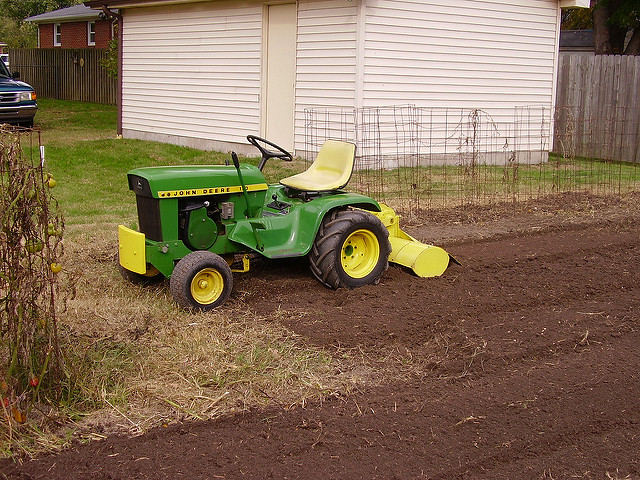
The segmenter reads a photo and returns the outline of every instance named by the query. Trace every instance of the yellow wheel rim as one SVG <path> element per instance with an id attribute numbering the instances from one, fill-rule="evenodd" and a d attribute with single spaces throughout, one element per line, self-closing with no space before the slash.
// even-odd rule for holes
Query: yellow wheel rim
<path id="1" fill-rule="evenodd" d="M 341 251 L 341 261 L 344 272 L 352 278 L 363 278 L 370 274 L 375 268 L 378 263 L 380 254 L 380 246 L 377 238 L 370 230 L 361 229 L 353 232 L 346 240 L 342 246 Z"/>
<path id="2" fill-rule="evenodd" d="M 215 302 L 222 294 L 224 287 L 224 281 L 223 277 L 216 269 L 210 268 L 205 268 L 197 273 L 191 281 L 190 291 L 193 298 L 196 302 L 202 305 L 207 305 Z"/>

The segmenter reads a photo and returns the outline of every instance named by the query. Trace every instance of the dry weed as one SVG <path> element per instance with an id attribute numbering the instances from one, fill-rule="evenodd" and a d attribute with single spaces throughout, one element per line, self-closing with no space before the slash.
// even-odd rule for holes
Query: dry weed
<path id="1" fill-rule="evenodd" d="M 78 241 L 68 242 L 66 253 L 70 265 L 68 279 L 77 293 L 60 316 L 70 357 L 68 361 L 74 368 L 74 391 L 81 392 L 74 406 L 85 414 L 78 424 L 84 432 L 125 431 L 136 434 L 156 425 L 180 418 L 208 419 L 253 407 L 273 404 L 288 407 L 342 388 L 341 379 L 333 377 L 335 359 L 324 350 L 307 346 L 278 322 L 255 313 L 243 303 L 242 296 L 234 297 L 223 307 L 212 312 L 194 314 L 180 310 L 173 302 L 166 284 L 149 287 L 131 285 L 121 278 L 116 267 L 116 225 L 111 225 L 108 236 L 97 230 L 70 235 Z"/>

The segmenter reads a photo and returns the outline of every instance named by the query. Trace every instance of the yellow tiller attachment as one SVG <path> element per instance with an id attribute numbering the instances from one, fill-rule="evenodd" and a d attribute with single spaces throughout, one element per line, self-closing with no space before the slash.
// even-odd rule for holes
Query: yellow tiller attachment
<path id="1" fill-rule="evenodd" d="M 399 217 L 394 210 L 383 204 L 379 204 L 382 208 L 380 213 L 373 212 L 382 222 L 389 231 L 389 240 L 391 244 L 392 250 L 389 257 L 390 262 L 396 263 L 412 269 L 419 277 L 434 277 L 442 275 L 447 268 L 450 262 L 458 263 L 455 259 L 448 254 L 445 250 L 439 247 L 422 243 L 401 230 L 399 226 Z"/>

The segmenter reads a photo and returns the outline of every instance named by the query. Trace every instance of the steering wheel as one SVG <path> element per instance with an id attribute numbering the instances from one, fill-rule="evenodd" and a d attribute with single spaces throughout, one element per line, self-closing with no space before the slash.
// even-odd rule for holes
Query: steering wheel
<path id="1" fill-rule="evenodd" d="M 278 158 L 287 161 L 292 161 L 293 157 L 292 154 L 274 143 L 260 137 L 253 135 L 247 135 L 247 140 L 261 152 L 262 158 L 258 166 L 259 170 L 262 170 L 268 159 L 273 158 Z M 261 144 L 264 144 L 275 149 L 277 151 L 273 151 L 266 148 Z"/>

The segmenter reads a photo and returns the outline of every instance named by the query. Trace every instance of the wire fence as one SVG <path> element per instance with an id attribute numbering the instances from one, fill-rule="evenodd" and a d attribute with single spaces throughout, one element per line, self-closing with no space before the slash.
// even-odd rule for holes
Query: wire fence
<path id="1" fill-rule="evenodd" d="M 610 125 L 625 127 L 620 134 L 615 133 L 598 119 L 572 115 L 570 108 L 521 107 L 491 115 L 479 109 L 427 108 L 405 105 L 392 107 L 352 109 L 330 108 L 313 108 L 305 110 L 305 148 L 301 155 L 311 162 L 325 139 L 352 141 L 357 145 L 356 167 L 348 188 L 371 196 L 409 214 L 427 209 L 508 202 L 517 202 L 565 192 L 588 192 L 602 195 L 626 193 L 640 189 L 640 162 L 637 138 L 638 124 L 611 120 Z M 620 110 L 617 118 L 626 118 Z"/>

